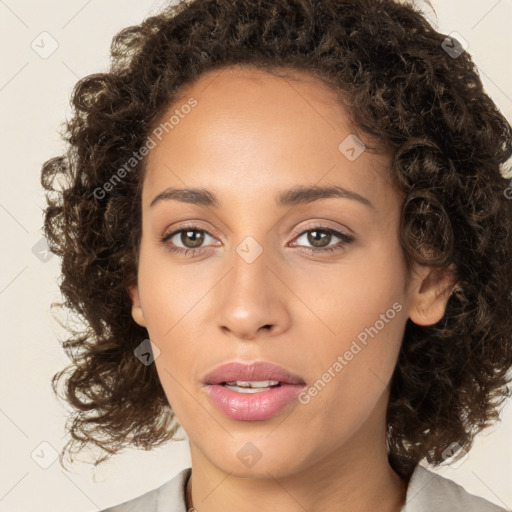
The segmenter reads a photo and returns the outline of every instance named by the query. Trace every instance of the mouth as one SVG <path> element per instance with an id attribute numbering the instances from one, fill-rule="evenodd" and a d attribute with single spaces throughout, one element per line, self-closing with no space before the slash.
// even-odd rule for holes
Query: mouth
<path id="1" fill-rule="evenodd" d="M 276 415 L 293 402 L 305 387 L 305 381 L 299 376 L 294 374 L 275 364 L 263 361 L 248 363 L 233 361 L 218 367 L 207 375 L 203 381 L 210 400 L 217 409 L 229 418 L 241 421 L 252 421 L 269 419 Z"/>

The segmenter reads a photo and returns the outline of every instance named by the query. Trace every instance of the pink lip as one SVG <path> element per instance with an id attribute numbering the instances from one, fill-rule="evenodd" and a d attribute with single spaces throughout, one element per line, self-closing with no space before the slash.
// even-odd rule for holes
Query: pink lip
<path id="1" fill-rule="evenodd" d="M 238 380 L 277 380 L 283 383 L 292 384 L 306 384 L 300 376 L 290 373 L 283 368 L 270 362 L 262 361 L 257 361 L 250 363 L 245 363 L 236 361 L 232 361 L 219 366 L 205 376 L 203 380 L 205 384 L 218 384 Z"/>
<path id="2" fill-rule="evenodd" d="M 224 414 L 232 419 L 246 421 L 265 420 L 274 416 L 296 399 L 305 386 L 304 380 L 300 377 L 291 373 L 272 363 L 260 361 L 251 363 L 243 363 L 234 361 L 220 366 L 208 374 L 204 380 L 206 390 L 214 405 Z M 279 381 L 280 385 L 269 390 L 255 393 L 239 393 L 226 388 L 221 384 L 237 380 L 275 380 Z"/>

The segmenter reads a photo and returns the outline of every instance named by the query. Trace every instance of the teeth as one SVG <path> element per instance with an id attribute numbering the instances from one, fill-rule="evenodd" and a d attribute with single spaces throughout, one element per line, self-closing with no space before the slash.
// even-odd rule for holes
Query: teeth
<path id="1" fill-rule="evenodd" d="M 231 385 L 235 385 L 241 387 L 246 387 L 259 388 L 271 386 L 276 385 L 280 382 L 275 380 L 252 381 L 248 381 L 238 380 L 236 381 L 226 382 L 226 384 Z"/>
<path id="2" fill-rule="evenodd" d="M 233 391 L 241 393 L 256 393 L 270 390 L 274 386 L 278 385 L 280 381 L 270 380 L 266 380 L 264 381 L 238 381 L 228 382 L 224 384 L 224 387 Z"/>

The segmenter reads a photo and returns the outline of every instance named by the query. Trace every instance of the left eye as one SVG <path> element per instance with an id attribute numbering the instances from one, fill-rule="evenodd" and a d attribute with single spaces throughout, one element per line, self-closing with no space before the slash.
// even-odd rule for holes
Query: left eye
<path id="1" fill-rule="evenodd" d="M 353 236 L 332 229 L 319 226 L 315 226 L 303 231 L 295 240 L 291 245 L 302 247 L 301 251 L 314 253 L 338 250 L 342 249 L 354 240 Z M 172 252 L 197 255 L 206 250 L 208 248 L 202 246 L 206 237 L 214 238 L 210 233 L 196 226 L 189 226 L 173 232 L 164 236 L 161 240 L 165 247 Z M 329 247 L 332 237 L 337 238 L 342 242 L 341 245 Z M 306 237 L 306 242 L 312 244 L 313 247 L 304 247 L 303 244 L 297 243 L 302 237 Z M 176 242 L 183 244 L 181 248 Z M 172 240 L 177 237 L 177 241 Z"/>
<path id="2" fill-rule="evenodd" d="M 353 236 L 328 228 L 314 227 L 302 232 L 297 238 L 297 240 L 305 236 L 307 242 L 313 245 L 313 248 L 308 248 L 311 252 L 334 251 L 332 250 L 342 249 L 345 244 L 350 244 L 353 240 Z M 340 246 L 328 247 L 333 237 L 339 239 L 344 243 Z M 296 245 L 302 245 L 301 243 Z"/>

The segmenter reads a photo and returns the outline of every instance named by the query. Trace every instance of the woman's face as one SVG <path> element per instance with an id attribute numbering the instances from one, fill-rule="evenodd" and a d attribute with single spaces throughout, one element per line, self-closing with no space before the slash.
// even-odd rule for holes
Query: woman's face
<path id="1" fill-rule="evenodd" d="M 335 94 L 316 78 L 297 72 L 299 80 L 278 78 L 257 70 L 227 69 L 204 74 L 171 109 L 163 121 L 169 121 L 147 158 L 148 167 L 142 194 L 142 235 L 137 287 L 131 290 L 134 320 L 147 327 L 150 338 L 160 351 L 154 361 L 167 398 L 189 438 L 192 457 L 235 475 L 289 475 L 331 457 L 348 461 L 367 450 L 384 449 L 385 419 L 389 383 L 396 362 L 407 317 L 412 317 L 419 277 L 408 279 L 398 233 L 401 197 L 387 178 L 390 154 L 375 155 L 358 144 L 343 108 L 334 105 Z M 219 365 L 233 361 L 244 363 L 259 361 L 271 362 L 298 377 L 301 384 L 286 384 L 264 391 L 228 388 L 217 379 L 217 385 L 206 385 L 206 376 Z M 195 189 L 195 193 L 175 192 L 152 202 L 168 189 Z M 320 192 L 336 186 L 340 194 Z M 266 380 L 255 374 L 245 380 Z"/>

